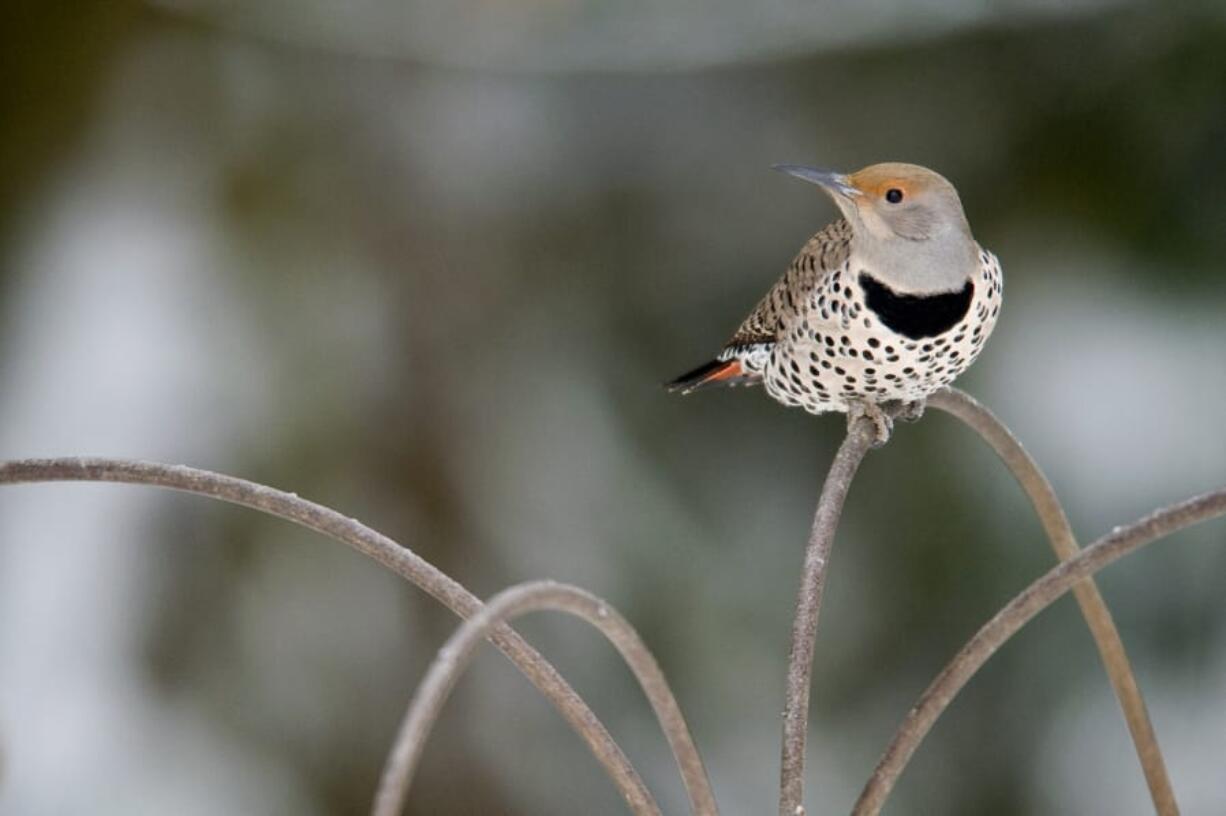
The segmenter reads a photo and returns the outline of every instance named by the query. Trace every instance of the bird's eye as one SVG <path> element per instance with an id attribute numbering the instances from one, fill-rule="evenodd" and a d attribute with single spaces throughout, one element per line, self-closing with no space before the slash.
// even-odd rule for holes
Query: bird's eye
<path id="1" fill-rule="evenodd" d="M 903 191 L 897 188 L 890 188 L 884 196 L 889 203 L 896 204 L 902 201 L 904 196 Z"/>

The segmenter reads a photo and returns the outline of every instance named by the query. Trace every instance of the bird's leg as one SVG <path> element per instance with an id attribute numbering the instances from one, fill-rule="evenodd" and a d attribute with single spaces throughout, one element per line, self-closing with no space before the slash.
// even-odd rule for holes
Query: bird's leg
<path id="1" fill-rule="evenodd" d="M 892 417 L 876 403 L 865 401 L 855 401 L 848 404 L 847 417 L 848 429 L 849 433 L 860 418 L 867 418 L 873 423 L 875 430 L 875 439 L 871 447 L 875 448 L 883 446 L 890 438 L 893 427 Z"/>
<path id="2" fill-rule="evenodd" d="M 923 416 L 926 405 L 926 401 L 923 397 L 915 400 L 901 403 L 900 411 L 896 414 L 896 418 L 906 422 L 916 422 Z"/>

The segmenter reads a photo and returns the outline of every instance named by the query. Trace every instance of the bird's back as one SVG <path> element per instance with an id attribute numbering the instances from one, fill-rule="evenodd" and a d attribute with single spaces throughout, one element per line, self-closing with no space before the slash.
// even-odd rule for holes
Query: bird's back
<path id="1" fill-rule="evenodd" d="M 830 274 L 845 264 L 850 254 L 852 230 L 847 221 L 839 219 L 813 235 L 793 260 L 783 275 L 771 288 L 743 322 L 725 346 L 729 349 L 775 342 L 781 329 L 806 301 L 810 293 Z"/>

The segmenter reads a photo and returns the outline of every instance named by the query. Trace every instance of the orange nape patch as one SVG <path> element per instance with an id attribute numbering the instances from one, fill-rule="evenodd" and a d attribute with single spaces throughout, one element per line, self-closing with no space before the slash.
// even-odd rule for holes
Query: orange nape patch
<path id="1" fill-rule="evenodd" d="M 899 189 L 907 198 L 936 185 L 942 178 L 932 171 L 916 165 L 901 163 L 883 163 L 867 167 L 849 175 L 849 182 L 871 200 L 884 197 L 889 189 Z"/>

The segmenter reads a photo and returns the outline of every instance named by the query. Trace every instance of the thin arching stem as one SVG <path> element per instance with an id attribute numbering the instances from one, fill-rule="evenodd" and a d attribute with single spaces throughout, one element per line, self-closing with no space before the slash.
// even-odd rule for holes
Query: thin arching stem
<path id="1" fill-rule="evenodd" d="M 835 534 L 852 479 L 875 438 L 874 424 L 864 417 L 852 424 L 836 456 L 824 483 L 817 507 L 806 551 L 793 626 L 786 686 L 781 765 L 780 816 L 803 816 L 804 775 L 811 679 L 816 633 L 826 574 Z"/>
<path id="2" fill-rule="evenodd" d="M 631 625 L 618 612 L 596 596 L 575 587 L 547 580 L 514 585 L 490 599 L 482 610 L 462 624 L 441 649 L 414 694 L 391 752 L 388 756 L 371 816 L 398 816 L 403 809 L 410 786 L 430 732 L 454 686 L 471 661 L 477 647 L 497 625 L 532 611 L 553 610 L 575 615 L 597 628 L 615 646 L 641 685 L 663 729 L 674 754 L 690 798 L 692 812 L 698 816 L 717 816 L 717 809 L 705 771 L 681 711 L 655 659 Z"/>
<path id="3" fill-rule="evenodd" d="M 1141 693 L 1122 641 L 1106 603 L 1092 579 L 1088 578 L 1073 588 L 1079 607 L 1096 644 L 1110 681 L 1124 714 L 1157 813 L 1163 816 L 1177 816 L 1178 807 L 1162 754 Z M 1061 561 L 1072 559 L 1080 551 L 1065 512 L 1051 485 L 1037 465 L 1010 431 L 992 412 L 959 389 L 945 388 L 928 397 L 928 405 L 953 415 L 978 433 L 996 452 L 1028 495 L 1040 520 L 1052 548 Z"/>
<path id="4" fill-rule="evenodd" d="M 56 481 L 115 482 L 156 486 L 197 494 L 244 506 L 277 516 L 340 541 L 420 587 L 462 618 L 470 618 L 483 608 L 482 602 L 454 580 L 404 546 L 349 517 L 298 496 L 249 481 L 189 467 L 119 459 L 74 457 L 0 462 L 0 485 Z M 618 788 L 632 812 L 640 816 L 658 816 L 660 810 L 635 769 L 592 711 L 549 662 L 505 624 L 495 627 L 489 637 L 557 709 L 588 746 Z"/>
<path id="5" fill-rule="evenodd" d="M 980 629 L 928 687 L 903 721 L 861 794 L 853 810 L 853 816 L 875 816 L 880 810 L 906 764 L 935 722 L 966 683 L 1001 646 L 1037 614 L 1089 576 L 1111 563 L 1143 546 L 1192 525 L 1226 514 L 1226 487 L 1159 510 L 1098 540 L 1072 558 L 1062 562 L 1026 588 Z"/>

